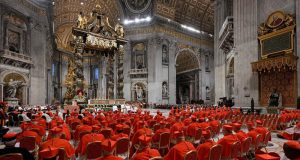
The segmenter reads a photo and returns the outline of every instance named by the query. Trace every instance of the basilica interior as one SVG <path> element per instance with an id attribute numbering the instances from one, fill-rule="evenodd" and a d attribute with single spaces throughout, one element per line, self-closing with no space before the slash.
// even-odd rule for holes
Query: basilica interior
<path id="1" fill-rule="evenodd" d="M 23 133 L 35 127 L 26 130 L 25 124 L 44 126 L 39 132 L 39 149 L 30 152 L 30 159 L 108 159 L 113 159 L 111 153 L 117 158 L 140 160 L 149 159 L 184 160 L 233 159 L 237 158 L 250 159 L 300 159 L 300 111 L 300 87 L 298 78 L 300 67 L 298 60 L 300 53 L 300 0 L 295 0 L 0 0 L 0 151 L 0 160 L 13 159 L 5 153 L 11 139 L 17 139 L 17 148 L 22 148 Z M 78 119 L 78 125 L 91 125 L 90 134 L 104 134 L 105 139 L 100 138 L 102 143 L 100 148 L 111 147 L 118 140 L 110 138 L 117 134 L 118 124 L 129 126 L 131 132 L 127 136 L 130 142 L 127 156 L 117 154 L 117 150 L 90 151 L 92 158 L 80 151 L 81 147 L 88 150 L 88 143 L 81 139 L 79 128 L 73 127 L 73 119 Z M 241 154 L 233 155 L 234 145 L 222 141 L 228 134 L 239 135 L 239 130 L 245 131 L 254 143 L 247 151 L 242 149 Z M 63 149 L 65 156 L 61 156 L 60 152 L 52 156 L 47 155 L 58 149 L 53 145 L 46 145 L 47 141 L 59 137 L 62 131 L 69 144 Z M 164 147 L 156 146 L 154 139 L 161 136 L 154 126 L 159 124 L 170 130 L 169 144 Z M 176 146 L 187 140 L 195 148 L 176 156 Z M 154 152 L 152 157 L 144 158 L 142 147 L 157 148 L 159 152 Z M 254 144 L 256 137 L 251 137 L 251 132 L 257 129 L 257 135 L 263 136 L 261 145 Z M 151 136 L 145 133 L 139 135 L 139 129 L 144 127 L 151 130 Z M 199 149 L 202 144 L 207 144 L 209 138 L 213 146 L 205 150 Z M 109 136 L 101 132 L 109 125 L 113 131 Z M 202 131 L 198 139 L 189 133 L 190 125 L 193 132 Z M 216 152 L 223 153 L 218 157 L 203 154 Z M 28 159 L 25 153 L 18 150 L 21 154 L 21 159 Z M 123 119 L 134 117 L 127 125 Z M 232 149 L 228 156 L 226 147 Z M 194 129 L 192 123 L 200 124 Z M 244 139 L 238 144 L 244 146 Z M 151 145 L 146 141 L 150 137 Z M 218 122 L 215 129 L 214 121 Z M 57 128 L 63 130 L 58 133 Z"/>

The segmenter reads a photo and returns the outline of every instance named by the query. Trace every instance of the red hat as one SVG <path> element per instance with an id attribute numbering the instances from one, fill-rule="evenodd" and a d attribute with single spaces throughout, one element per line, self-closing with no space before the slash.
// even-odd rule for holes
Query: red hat
<path id="1" fill-rule="evenodd" d="M 52 158 L 57 155 L 58 155 L 59 149 L 51 146 L 47 146 L 49 147 L 42 150 L 39 152 L 39 156 L 42 158 Z"/>
<path id="2" fill-rule="evenodd" d="M 16 139 L 17 135 L 17 133 L 13 132 L 8 132 L 10 133 L 6 133 L 5 136 L 4 134 L 2 140 L 6 142 L 11 141 Z"/>
<path id="3" fill-rule="evenodd" d="M 260 120 L 256 120 L 256 122 L 258 125 L 262 125 L 262 121 Z"/>
<path id="4" fill-rule="evenodd" d="M 151 137 L 146 135 L 142 135 L 138 137 L 139 142 L 145 145 L 149 144 L 151 141 Z"/>
<path id="5" fill-rule="evenodd" d="M 209 139 L 211 136 L 211 132 L 209 131 L 202 131 L 202 134 L 205 139 Z"/>
<path id="6" fill-rule="evenodd" d="M 117 124 L 116 126 L 116 130 L 122 130 L 123 129 L 123 125 L 121 124 Z"/>
<path id="7" fill-rule="evenodd" d="M 243 124 L 238 123 L 234 123 L 232 124 L 233 128 L 240 130 L 240 129 L 242 125 Z"/>
<path id="8" fill-rule="evenodd" d="M 284 143 L 289 146 L 291 148 L 300 149 L 300 145 L 298 141 L 292 140 L 290 140 Z"/>
<path id="9" fill-rule="evenodd" d="M 52 134 L 58 134 L 62 132 L 62 128 L 58 127 L 55 127 L 50 130 Z"/>
<path id="10" fill-rule="evenodd" d="M 223 130 L 232 131 L 233 127 L 230 125 L 224 125 L 223 128 Z"/>
<path id="11" fill-rule="evenodd" d="M 106 151 L 111 152 L 115 149 L 116 145 L 116 141 L 114 141 L 110 139 L 105 139 L 101 144 L 101 148 Z"/>
<path id="12" fill-rule="evenodd" d="M 101 127 L 97 125 L 93 125 L 92 128 L 93 131 L 98 131 L 102 128 Z"/>
<path id="13" fill-rule="evenodd" d="M 175 130 L 174 135 L 175 138 L 184 137 L 184 135 L 182 131 L 176 131 Z"/>

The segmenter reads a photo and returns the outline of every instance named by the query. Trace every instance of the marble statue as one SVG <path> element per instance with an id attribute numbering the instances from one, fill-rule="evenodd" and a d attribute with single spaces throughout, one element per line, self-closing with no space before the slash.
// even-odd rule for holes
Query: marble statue
<path id="1" fill-rule="evenodd" d="M 168 90 L 167 83 L 165 82 L 163 82 L 162 89 L 162 95 L 163 97 L 167 97 L 168 95 Z"/>
<path id="2" fill-rule="evenodd" d="M 78 28 L 85 29 L 86 27 L 87 22 L 87 18 L 84 16 L 83 12 L 80 12 L 77 19 L 77 26 Z"/>
<path id="3" fill-rule="evenodd" d="M 142 101 L 143 99 L 143 89 L 140 87 L 138 87 L 136 91 L 137 95 L 137 100 Z"/>
<path id="4" fill-rule="evenodd" d="M 6 95 L 6 97 L 9 98 L 17 98 L 15 97 L 18 89 L 19 88 L 22 86 L 23 86 L 23 82 L 21 81 L 16 81 L 18 80 L 14 81 L 13 79 L 9 79 L 11 80 L 7 83 L 6 93 L 5 91 Z"/>

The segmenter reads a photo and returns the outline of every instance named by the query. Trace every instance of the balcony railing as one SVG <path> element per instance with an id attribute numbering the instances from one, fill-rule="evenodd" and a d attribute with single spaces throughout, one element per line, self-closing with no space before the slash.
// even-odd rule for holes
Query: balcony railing
<path id="1" fill-rule="evenodd" d="M 232 16 L 228 16 L 225 20 L 219 32 L 219 39 L 220 43 L 219 48 L 221 48 L 226 53 L 227 53 L 232 49 L 233 45 L 233 18 Z"/>
<path id="2" fill-rule="evenodd" d="M 130 75 L 139 74 L 148 74 L 148 72 L 146 68 L 142 69 L 131 69 L 129 72 Z"/>
<path id="3" fill-rule="evenodd" d="M 5 51 L 1 53 L 3 54 L 0 54 L 1 57 L 9 59 L 18 61 L 29 64 L 33 64 L 32 59 L 31 57 L 27 55 L 14 52 L 7 50 L 3 50 Z"/>

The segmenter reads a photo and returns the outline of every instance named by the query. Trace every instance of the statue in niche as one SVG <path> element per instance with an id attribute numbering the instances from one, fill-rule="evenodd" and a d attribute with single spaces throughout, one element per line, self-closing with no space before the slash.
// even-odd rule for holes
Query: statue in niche
<path id="1" fill-rule="evenodd" d="M 273 89 L 273 90 L 269 97 L 269 107 L 278 107 L 279 105 L 280 95 L 277 91 L 277 89 Z"/>
<path id="2" fill-rule="evenodd" d="M 209 56 L 207 55 L 205 55 L 205 70 L 208 71 L 209 71 Z"/>
<path id="3" fill-rule="evenodd" d="M 162 97 L 168 97 L 168 89 L 167 82 L 163 82 L 162 85 Z"/>
<path id="4" fill-rule="evenodd" d="M 20 49 L 20 34 L 16 32 L 9 30 L 8 29 L 7 34 L 8 44 L 9 50 L 15 52 L 19 53 Z"/>
<path id="5" fill-rule="evenodd" d="M 209 100 L 210 98 L 210 93 L 211 91 L 209 86 L 206 86 L 206 100 Z"/>
<path id="6" fill-rule="evenodd" d="M 164 64 L 168 64 L 168 58 L 169 60 L 168 55 L 168 50 L 167 45 L 162 45 L 162 63 Z"/>
<path id="7" fill-rule="evenodd" d="M 7 84 L 5 94 L 6 94 L 6 98 L 16 98 L 16 94 L 18 89 L 24 85 L 22 81 L 15 80 L 15 81 L 12 79 L 11 78 Z"/>
<path id="8" fill-rule="evenodd" d="M 142 69 L 144 67 L 143 62 L 144 55 L 143 57 L 143 55 L 140 55 L 136 56 L 136 65 L 137 69 Z"/>
<path id="9" fill-rule="evenodd" d="M 136 86 L 136 97 L 137 95 L 136 99 L 139 101 L 142 101 L 143 99 L 143 91 L 142 87 L 141 87 L 137 85 Z"/>

